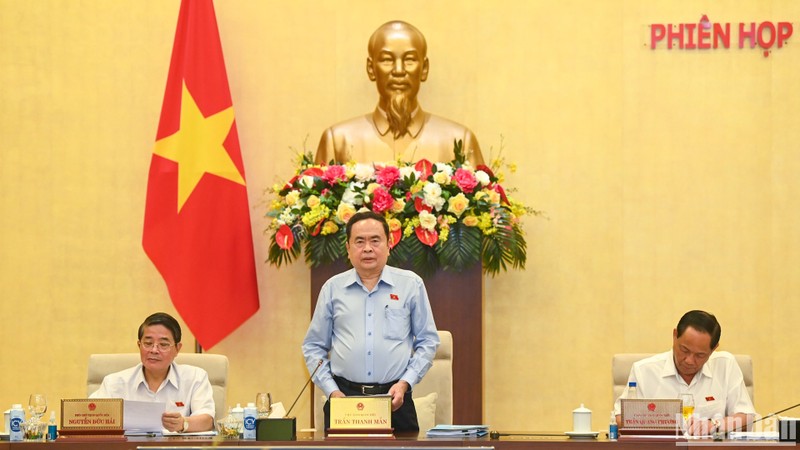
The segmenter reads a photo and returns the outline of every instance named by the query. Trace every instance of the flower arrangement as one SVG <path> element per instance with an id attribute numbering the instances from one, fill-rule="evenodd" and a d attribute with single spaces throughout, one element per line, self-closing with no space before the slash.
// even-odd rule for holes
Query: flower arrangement
<path id="1" fill-rule="evenodd" d="M 346 257 L 345 223 L 360 209 L 367 208 L 385 216 L 390 227 L 390 249 L 389 264 L 413 269 L 422 275 L 430 275 L 438 269 L 461 271 L 480 261 L 484 272 L 493 276 L 509 267 L 524 268 L 526 260 L 526 244 L 519 217 L 534 212 L 508 196 L 500 183 L 502 176 L 498 171 L 503 160 L 499 158 L 492 163 L 493 169 L 483 164 L 473 168 L 463 154 L 461 141 L 454 143 L 454 160 L 449 163 L 432 163 L 424 159 L 414 163 L 400 162 L 363 164 L 358 163 L 315 165 L 309 152 L 302 153 L 296 175 L 284 185 L 272 188 L 277 197 L 266 214 L 272 219 L 267 232 L 271 233 L 268 260 L 279 267 L 296 259 L 304 247 L 306 262 L 313 267 Z"/>

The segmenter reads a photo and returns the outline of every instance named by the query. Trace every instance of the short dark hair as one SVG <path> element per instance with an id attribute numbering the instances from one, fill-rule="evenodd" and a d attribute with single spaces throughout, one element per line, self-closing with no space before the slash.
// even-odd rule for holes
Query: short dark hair
<path id="1" fill-rule="evenodd" d="M 369 219 L 373 219 L 378 221 L 382 224 L 387 240 L 389 239 L 389 227 L 387 222 L 384 216 L 373 211 L 369 210 L 355 213 L 349 220 L 346 225 L 346 237 L 348 242 L 351 236 L 351 231 L 354 224 L 360 221 Z"/>
<path id="2" fill-rule="evenodd" d="M 679 321 L 677 327 L 677 337 L 681 337 L 687 327 L 691 327 L 700 332 L 708 333 L 711 337 L 711 350 L 715 349 L 719 342 L 721 335 L 721 326 L 714 315 L 701 310 L 693 310 L 684 314 Z"/>
<path id="3" fill-rule="evenodd" d="M 177 320 L 167 313 L 160 312 L 149 315 L 140 326 L 138 330 L 138 338 L 140 341 L 143 336 L 145 327 L 156 325 L 161 325 L 168 329 L 172 334 L 176 345 L 181 342 L 181 334 L 182 336 L 181 328 Z"/>

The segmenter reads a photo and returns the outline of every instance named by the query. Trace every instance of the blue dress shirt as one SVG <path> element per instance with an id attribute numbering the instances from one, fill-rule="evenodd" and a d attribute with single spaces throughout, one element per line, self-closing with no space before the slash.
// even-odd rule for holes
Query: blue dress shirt
<path id="1" fill-rule="evenodd" d="M 411 271 L 385 266 L 375 287 L 370 291 L 364 286 L 354 268 L 330 278 L 321 289 L 315 311 L 302 346 L 304 357 L 310 374 L 323 361 L 313 380 L 328 395 L 339 389 L 332 377 L 332 373 L 353 382 L 383 384 L 402 378 L 413 388 L 430 368 L 440 341 L 423 280 Z"/>

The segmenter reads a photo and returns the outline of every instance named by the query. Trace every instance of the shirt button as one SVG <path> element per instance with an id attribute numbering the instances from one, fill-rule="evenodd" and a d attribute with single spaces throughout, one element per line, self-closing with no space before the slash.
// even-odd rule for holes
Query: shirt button
<path id="1" fill-rule="evenodd" d="M 368 372 L 368 376 L 371 376 L 371 372 Z"/>
<path id="2" fill-rule="evenodd" d="M 368 332 L 368 336 L 371 336 L 372 334 L 372 332 Z"/>
<path id="3" fill-rule="evenodd" d="M 371 355 L 371 351 L 368 351 L 368 355 Z"/>

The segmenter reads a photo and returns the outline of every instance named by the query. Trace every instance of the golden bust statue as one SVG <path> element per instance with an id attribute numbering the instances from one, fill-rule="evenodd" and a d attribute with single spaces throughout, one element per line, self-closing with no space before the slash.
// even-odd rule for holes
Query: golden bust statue
<path id="1" fill-rule="evenodd" d="M 474 165 L 483 164 L 483 157 L 477 140 L 470 130 L 459 124 L 423 111 L 417 98 L 421 83 L 427 79 L 430 64 L 426 55 L 427 46 L 424 36 L 413 25 L 400 21 L 393 21 L 380 26 L 369 39 L 366 69 L 369 79 L 375 82 L 379 95 L 377 108 L 372 112 L 332 126 L 324 132 L 319 143 L 315 159 L 317 164 L 326 164 L 332 161 L 342 163 L 352 160 L 359 162 L 398 160 L 414 162 L 424 158 L 432 162 L 448 162 L 453 159 L 454 141 L 461 140 L 466 157 Z"/>

